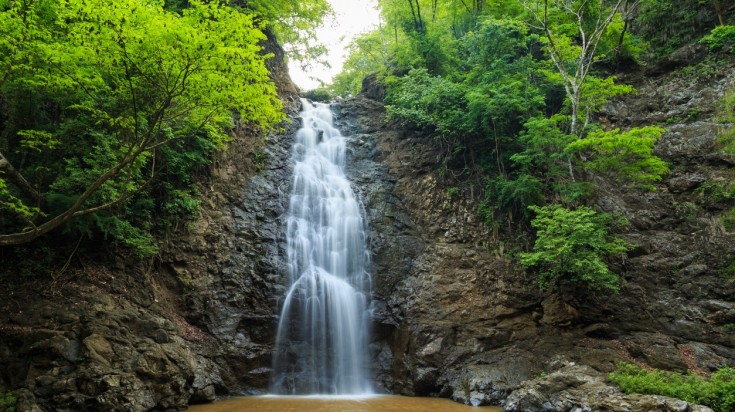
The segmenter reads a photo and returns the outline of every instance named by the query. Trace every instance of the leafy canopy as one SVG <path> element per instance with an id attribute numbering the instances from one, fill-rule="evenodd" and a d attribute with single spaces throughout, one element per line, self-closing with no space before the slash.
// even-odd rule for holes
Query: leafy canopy
<path id="1" fill-rule="evenodd" d="M 327 51 L 315 36 L 315 30 L 325 22 L 325 18 L 333 13 L 331 6 L 327 0 L 236 0 L 232 2 L 248 11 L 264 22 L 266 26 L 274 32 L 280 44 L 285 47 L 288 55 L 295 60 L 307 65 L 313 60 L 317 60 L 323 57 Z"/>
<path id="2" fill-rule="evenodd" d="M 217 2 L 191 1 L 181 12 L 168 11 L 161 0 L 124 0 L 113 2 L 100 0 L 6 1 L 0 9 L 0 99 L 9 110 L 0 117 L 0 147 L 3 173 L 0 177 L 0 208 L 14 217 L 3 222 L 0 245 L 26 243 L 76 218 L 65 230 L 92 236 L 98 232 L 135 247 L 143 256 L 154 252 L 149 231 L 175 214 L 183 217 L 191 212 L 191 207 L 173 207 L 197 195 L 191 175 L 208 162 L 213 150 L 223 149 L 229 138 L 226 132 L 233 127 L 233 112 L 240 121 L 266 129 L 283 120 L 281 105 L 267 71 L 260 43 L 266 39 L 254 17 Z"/>

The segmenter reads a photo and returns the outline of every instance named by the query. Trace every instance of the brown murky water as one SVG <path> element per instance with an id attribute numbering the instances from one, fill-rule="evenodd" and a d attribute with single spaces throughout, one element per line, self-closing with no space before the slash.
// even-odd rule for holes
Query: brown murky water
<path id="1" fill-rule="evenodd" d="M 263 397 L 245 397 L 222 400 L 211 404 L 190 406 L 189 411 L 196 412 L 474 412 L 500 412 L 501 408 L 493 407 L 475 407 L 467 406 L 445 399 L 392 396 L 374 396 L 357 399 L 317 397 L 285 397 L 265 396 Z"/>

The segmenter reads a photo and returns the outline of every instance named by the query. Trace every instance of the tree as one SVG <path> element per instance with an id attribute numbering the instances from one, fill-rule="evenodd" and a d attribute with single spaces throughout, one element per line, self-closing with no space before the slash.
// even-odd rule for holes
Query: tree
<path id="1" fill-rule="evenodd" d="M 333 11 L 331 6 L 327 0 L 234 0 L 232 3 L 249 11 L 274 32 L 279 42 L 285 49 L 289 57 L 306 65 L 312 60 L 321 58 L 327 51 L 315 36 L 315 29 L 322 25 L 326 17 L 332 15 Z"/>
<path id="2" fill-rule="evenodd" d="M 387 65 L 388 61 L 388 41 L 391 41 L 383 32 L 382 28 L 370 32 L 359 35 L 353 39 L 353 42 L 348 46 L 349 54 L 344 63 L 342 72 L 335 76 L 331 89 L 338 95 L 346 96 L 351 94 L 356 95 L 360 92 L 362 85 L 362 81 L 367 75 L 375 73 L 382 73 Z"/>
<path id="3" fill-rule="evenodd" d="M 0 205 L 26 222 L 0 237 L 0 246 L 25 243 L 45 234 L 73 218 L 101 211 L 126 202 L 143 188 L 157 174 L 156 153 L 173 142 L 204 136 L 213 146 L 223 147 L 228 138 L 225 131 L 233 122 L 233 109 L 244 122 L 267 128 L 283 119 L 275 88 L 269 78 L 258 43 L 265 38 L 252 17 L 216 2 L 204 3 L 195 0 L 179 14 L 165 10 L 161 1 L 123 0 L 112 3 L 101 0 L 69 0 L 58 2 L 27 0 L 10 2 L 10 6 L 1 10 L 0 39 L 11 35 L 18 41 L 0 43 L 6 53 L 0 62 L 2 97 L 13 104 L 12 94 L 16 89 L 46 99 L 61 112 L 52 121 L 21 130 L 16 123 L 29 120 L 19 117 L 6 119 L 2 124 L 8 145 L 29 145 L 37 149 L 32 155 L 49 164 L 42 179 L 27 179 L 6 153 L 0 153 L 1 175 L 0 195 L 6 199 Z M 46 180 L 47 184 L 32 186 L 32 180 Z M 38 177 L 40 168 L 29 171 Z M 26 200 L 36 203 L 29 207 Z"/>
<path id="4" fill-rule="evenodd" d="M 619 276 L 611 271 L 604 261 L 605 258 L 619 255 L 634 248 L 632 244 L 610 234 L 611 226 L 623 224 L 622 218 L 603 213 L 599 213 L 587 207 L 580 207 L 575 210 L 566 209 L 557 204 L 544 207 L 533 206 L 529 207 L 536 215 L 531 224 L 538 231 L 533 252 L 520 254 L 521 264 L 527 268 L 534 267 L 539 269 L 539 285 L 543 290 L 551 287 L 558 288 L 564 285 L 580 285 L 593 290 L 608 290 L 616 292 L 619 290 Z"/>
<path id="5" fill-rule="evenodd" d="M 551 6 L 549 0 L 542 1 L 523 1 L 524 5 L 535 21 L 531 25 L 544 33 L 549 57 L 561 76 L 562 83 L 571 107 L 571 116 L 570 133 L 578 135 L 584 130 L 579 126 L 580 111 L 583 107 L 583 99 L 585 83 L 595 61 L 597 49 L 607 29 L 626 0 L 613 1 L 611 7 L 605 7 L 603 0 L 554 0 Z M 566 24 L 557 24 L 560 33 L 554 32 L 555 24 L 552 13 L 561 13 L 573 25 L 575 33 L 570 30 L 565 34 L 563 30 L 570 27 Z"/>
<path id="6" fill-rule="evenodd" d="M 718 20 L 719 25 L 723 26 L 725 23 L 723 16 L 722 9 L 719 0 L 713 0 L 713 4 Z"/>

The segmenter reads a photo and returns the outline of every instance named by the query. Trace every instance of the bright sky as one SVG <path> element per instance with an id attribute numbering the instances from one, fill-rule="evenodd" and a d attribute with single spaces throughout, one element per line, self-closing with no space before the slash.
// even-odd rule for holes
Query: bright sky
<path id="1" fill-rule="evenodd" d="M 340 73 L 346 54 L 346 46 L 352 37 L 378 26 L 379 18 L 376 0 L 328 0 L 335 12 L 336 18 L 325 22 L 324 26 L 318 29 L 316 34 L 318 39 L 325 44 L 329 51 L 328 60 L 331 65 L 331 69 L 315 63 L 305 73 L 297 62 L 289 61 L 289 70 L 292 80 L 304 91 L 320 86 L 319 80 L 329 84 L 334 75 Z"/>

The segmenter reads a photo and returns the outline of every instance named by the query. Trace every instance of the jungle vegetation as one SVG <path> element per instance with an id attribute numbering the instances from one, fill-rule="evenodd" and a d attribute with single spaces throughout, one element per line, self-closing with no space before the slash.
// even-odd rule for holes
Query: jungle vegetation
<path id="1" fill-rule="evenodd" d="M 75 244 L 87 240 L 143 258 L 156 255 L 162 236 L 198 214 L 200 180 L 205 176 L 214 153 L 225 149 L 236 122 L 266 131 L 278 125 L 285 117 L 265 63 L 271 57 L 262 51 L 267 31 L 292 48 L 301 50 L 295 57 L 319 54 L 308 38 L 299 38 L 296 32 L 313 30 L 331 10 L 326 0 L 293 1 L 206 1 L 118 0 L 0 0 L 0 245 L 4 256 L 26 268 L 21 273 L 38 274 L 35 266 L 42 266 L 57 248 L 47 247 L 46 243 Z"/>
<path id="2" fill-rule="evenodd" d="M 54 242 L 72 246 L 88 241 L 145 259 L 156 255 L 165 235 L 198 215 L 200 185 L 215 152 L 225 150 L 236 122 L 267 130 L 283 120 L 280 102 L 266 67 L 262 44 L 268 31 L 284 44 L 291 58 L 309 61 L 323 52 L 310 34 L 331 11 L 326 0 L 292 1 L 233 0 L 229 3 L 182 0 L 126 0 L 114 3 L 97 0 L 0 0 L 0 246 L 4 256 L 28 266 L 20 272 L 32 274 L 59 249 L 45 245 Z M 669 168 L 652 150 L 665 130 L 659 124 L 628 130 L 604 130 L 594 115 L 610 99 L 636 91 L 613 74 L 655 61 L 680 46 L 701 40 L 716 54 L 731 54 L 735 40 L 732 6 L 715 0 L 380 0 L 382 26 L 355 39 L 344 70 L 328 88 L 331 94 L 358 94 L 364 77 L 373 73 L 385 87 L 388 120 L 438 139 L 447 150 L 438 174 L 457 176 L 482 189 L 478 212 L 493 233 L 522 231 L 561 237 L 553 228 L 581 218 L 601 235 L 599 246 L 583 242 L 571 248 L 566 258 L 578 263 L 590 258 L 585 251 L 597 249 L 601 264 L 630 248 L 614 236 L 624 226 L 619 218 L 594 209 L 592 176 L 601 175 L 630 190 L 654 190 Z M 555 288 L 579 280 L 564 268 L 539 264 L 557 261 L 553 256 L 530 255 L 519 260 L 534 272 L 560 275 L 541 279 L 540 286 Z M 618 278 L 600 270 L 601 278 L 581 280 L 581 286 L 618 290 Z M 535 248 L 520 244 L 518 252 L 543 253 L 539 236 Z"/>
<path id="3" fill-rule="evenodd" d="M 659 124 L 625 130 L 606 130 L 596 119 L 596 113 L 613 98 L 637 92 L 614 75 L 654 63 L 680 47 L 699 42 L 707 44 L 712 53 L 730 56 L 735 45 L 734 8 L 720 1 L 680 0 L 380 0 L 381 27 L 356 39 L 344 68 L 331 86 L 331 92 L 340 96 L 359 93 L 364 76 L 374 73 L 384 86 L 388 120 L 438 139 L 447 150 L 439 175 L 451 173 L 457 186 L 466 183 L 482 187 L 478 212 L 497 238 L 504 231 L 506 239 L 529 239 L 509 232 L 535 233 L 535 244 L 516 244 L 520 263 L 539 276 L 539 287 L 555 289 L 571 283 L 590 290 L 618 291 L 620 276 L 611 272 L 606 263 L 634 247 L 616 236 L 626 227 L 620 218 L 595 209 L 593 176 L 602 176 L 625 190 L 654 190 L 670 167 L 653 152 L 654 145 L 666 130 Z"/>

